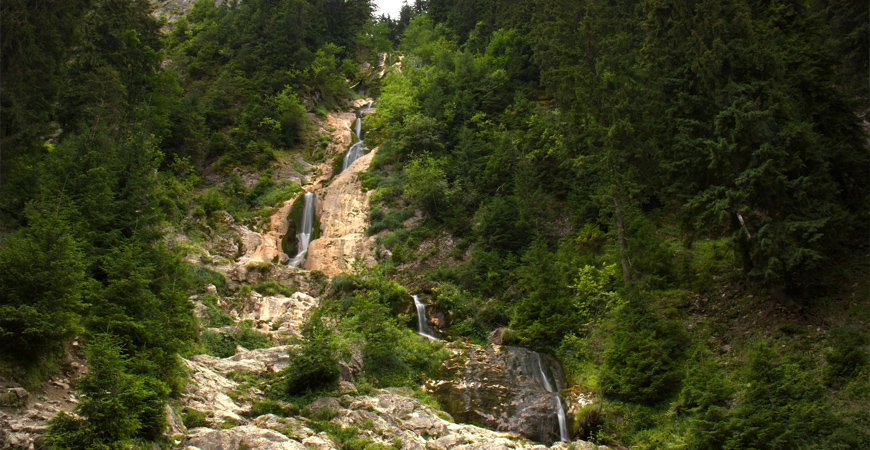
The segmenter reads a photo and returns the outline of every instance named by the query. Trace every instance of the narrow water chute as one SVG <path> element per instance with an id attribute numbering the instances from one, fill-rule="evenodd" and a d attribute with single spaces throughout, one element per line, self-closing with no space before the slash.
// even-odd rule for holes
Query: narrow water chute
<path id="1" fill-rule="evenodd" d="M 550 382 L 544 367 L 543 360 L 539 353 L 534 353 L 536 358 L 541 381 L 545 390 L 553 395 L 556 403 L 556 411 L 560 432 L 560 440 L 564 442 L 569 440 L 566 417 L 561 400 L 561 396 L 557 390 L 553 386 Z"/>
<path id="2" fill-rule="evenodd" d="M 434 336 L 434 331 L 429 324 L 426 312 L 426 307 L 424 303 L 420 301 L 418 295 L 412 295 L 416 308 L 418 320 L 418 334 L 433 339 L 438 340 L 438 338 Z"/>
<path id="3" fill-rule="evenodd" d="M 369 103 L 360 108 L 358 116 L 353 126 L 353 130 L 352 130 L 357 138 L 357 142 L 351 145 L 344 157 L 342 167 L 342 171 L 346 170 L 351 164 L 365 154 L 366 147 L 363 138 L 361 119 L 362 117 L 362 112 L 366 109 L 370 108 L 371 103 Z"/>
<path id="4" fill-rule="evenodd" d="M 297 235 L 298 245 L 298 254 L 291 260 L 290 265 L 295 267 L 300 265 L 304 260 L 311 240 L 311 236 L 313 232 L 314 204 L 314 195 L 311 191 L 304 194 L 304 203 L 302 219 L 300 226 L 300 231 Z"/>

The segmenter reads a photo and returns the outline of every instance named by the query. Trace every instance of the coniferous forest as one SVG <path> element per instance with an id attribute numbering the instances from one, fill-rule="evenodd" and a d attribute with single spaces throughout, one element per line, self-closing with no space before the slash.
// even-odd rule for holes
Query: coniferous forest
<path id="1" fill-rule="evenodd" d="M 417 0 L 405 5 L 397 18 L 380 15 L 371 0 L 152 1 L 146 0 L 4 0 L 0 10 L 0 380 L 32 392 L 69 368 L 69 356 L 78 352 L 88 368 L 75 382 L 77 404 L 51 417 L 35 448 L 77 449 L 176 448 L 182 440 L 167 432 L 167 404 L 191 430 L 213 418 L 183 405 L 194 354 L 228 358 L 240 350 L 288 345 L 286 369 L 231 378 L 260 394 L 238 393 L 259 414 L 301 418 L 343 450 L 403 449 L 402 438 L 389 444 L 302 406 L 319 397 L 340 397 L 343 363 L 356 352 L 362 363 L 353 385 L 360 394 L 400 386 L 428 405 L 446 409 L 425 386 L 453 352 L 493 342 L 540 351 L 559 363 L 568 387 L 560 395 L 582 392 L 593 400 L 568 411 L 570 437 L 621 449 L 859 449 L 870 447 L 870 21 L 866 0 Z M 342 166 L 334 151 L 334 117 L 360 107 L 359 98 L 374 99 L 372 113 L 360 113 L 367 148 L 378 150 L 356 178 L 368 198 L 365 234 L 377 250 L 339 273 L 293 268 L 278 257 L 240 265 L 261 278 L 233 279 L 210 248 L 233 228 L 266 231 L 284 204 L 292 211 L 283 251 L 294 257 L 302 194 L 327 186 L 312 180 Z M 317 299 L 296 334 L 278 342 L 236 313 L 254 296 L 287 296 L 302 291 Z M 419 336 L 412 293 L 441 315 L 435 323 L 441 342 Z M 7 394 L 0 391 L 3 412 L 30 407 Z M 0 446 L 17 448 L 7 433 Z"/>

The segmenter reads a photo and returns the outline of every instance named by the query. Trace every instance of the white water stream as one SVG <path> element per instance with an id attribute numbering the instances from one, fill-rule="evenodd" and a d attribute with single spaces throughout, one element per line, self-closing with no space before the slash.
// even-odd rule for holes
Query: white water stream
<path id="1" fill-rule="evenodd" d="M 313 229 L 314 205 L 314 195 L 311 191 L 304 194 L 304 206 L 301 225 L 297 234 L 298 246 L 298 253 L 290 262 L 290 266 L 298 267 L 305 259 L 310 242 Z"/>
<path id="2" fill-rule="evenodd" d="M 434 340 L 438 340 L 438 338 L 434 336 L 434 332 L 429 324 L 426 315 L 426 305 L 420 301 L 417 295 L 412 295 L 415 305 L 417 313 L 418 321 L 418 334 Z"/>
<path id="3" fill-rule="evenodd" d="M 357 118 L 354 123 L 353 128 L 353 132 L 357 139 L 356 143 L 352 144 L 344 156 L 342 168 L 342 172 L 348 168 L 353 162 L 363 156 L 367 148 L 363 139 L 362 126 L 362 118 L 366 111 L 370 110 L 372 107 L 374 102 L 372 101 L 360 107 L 357 113 Z"/>
<path id="4" fill-rule="evenodd" d="M 567 428 L 566 416 L 562 405 L 560 393 L 555 390 L 550 382 L 543 365 L 543 361 L 539 353 L 534 353 L 537 357 L 538 367 L 542 382 L 546 391 L 552 393 L 556 401 L 556 409 L 560 431 L 560 441 L 569 441 L 569 438 Z"/>

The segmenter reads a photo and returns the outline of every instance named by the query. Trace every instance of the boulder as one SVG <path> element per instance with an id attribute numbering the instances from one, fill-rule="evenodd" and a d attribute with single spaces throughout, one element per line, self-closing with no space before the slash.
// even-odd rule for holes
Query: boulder
<path id="1" fill-rule="evenodd" d="M 200 412 L 212 412 L 215 420 L 218 424 L 227 419 L 231 419 L 237 422 L 244 422 L 243 414 L 247 414 L 248 410 L 236 404 L 227 393 L 239 385 L 235 382 L 230 380 L 212 368 L 207 363 L 193 361 L 194 357 L 190 360 L 182 359 L 182 362 L 189 368 L 191 381 L 187 386 L 183 395 L 184 404 Z"/>
<path id="2" fill-rule="evenodd" d="M 183 444 L 189 447 L 195 447 L 201 450 L 236 450 L 240 448 L 247 448 L 265 450 L 307 450 L 304 445 L 276 431 L 248 425 L 221 430 L 217 430 L 206 428 L 198 428 L 193 430 Z"/>
<path id="3" fill-rule="evenodd" d="M 439 371 L 439 379 L 430 380 L 427 385 L 444 409 L 457 420 L 496 430 L 516 432 L 529 439 L 549 444 L 559 440 L 560 436 L 557 406 L 561 401 L 557 401 L 555 393 L 548 390 L 546 385 L 556 392 L 566 388 L 565 378 L 558 361 L 523 348 L 494 345 L 484 347 L 468 344 L 461 348 L 451 344 L 452 357 L 443 363 Z M 547 382 L 542 378 L 542 371 L 547 375 Z"/>
<path id="4" fill-rule="evenodd" d="M 266 296 L 252 295 L 251 299 L 245 305 L 240 315 L 240 319 L 248 319 L 261 322 L 281 323 L 276 330 L 285 334 L 300 335 L 302 325 L 310 309 L 318 304 L 318 300 L 302 292 L 295 292 L 290 297 L 280 296 Z"/>
<path id="5" fill-rule="evenodd" d="M 240 347 L 236 354 L 230 357 L 224 358 L 218 358 L 208 355 L 196 355 L 191 357 L 191 360 L 205 365 L 214 370 L 221 373 L 227 373 L 231 371 L 245 371 L 255 373 L 277 372 L 287 366 L 289 361 L 289 356 L 287 352 L 289 345 L 268 348 L 249 350 Z"/>
<path id="6" fill-rule="evenodd" d="M 334 450 L 339 448 L 335 444 L 329 437 L 326 433 L 320 433 L 320 434 L 312 436 L 305 438 L 302 442 L 305 448 L 313 450 Z"/>

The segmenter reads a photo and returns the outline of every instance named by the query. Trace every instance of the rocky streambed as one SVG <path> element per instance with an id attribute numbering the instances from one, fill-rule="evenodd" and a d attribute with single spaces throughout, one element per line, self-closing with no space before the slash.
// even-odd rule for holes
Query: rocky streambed
<path id="1" fill-rule="evenodd" d="M 238 369 L 245 368 L 252 373 L 281 369 L 286 363 L 284 346 L 260 351 L 241 350 L 231 358 L 194 357 L 185 362 L 191 371 L 191 384 L 182 402 L 185 407 L 201 412 L 207 417 L 206 426 L 189 429 L 180 426 L 172 431 L 180 447 L 189 450 L 235 450 L 239 448 L 328 450 L 349 448 L 351 444 L 368 448 L 392 448 L 404 450 L 491 449 L 545 449 L 549 447 L 523 437 L 522 428 L 535 426 L 536 419 L 532 411 L 516 424 L 521 429 L 513 431 L 495 431 L 470 424 L 456 423 L 449 414 L 418 399 L 422 395 L 407 388 L 359 389 L 351 382 L 343 381 L 339 389 L 330 396 L 319 398 L 305 405 L 293 405 L 277 401 L 270 407 L 277 411 L 300 411 L 295 414 L 254 414 L 252 406 L 263 393 L 229 378 L 239 378 Z M 549 449 L 604 449 L 580 440 L 571 442 L 557 442 Z M 476 380 L 449 380 L 455 385 L 472 386 Z M 515 349 L 498 348 L 490 351 L 509 355 L 516 353 Z M 495 386 L 498 391 L 510 391 L 513 386 Z M 529 396 L 528 390 L 520 390 L 519 397 Z M 491 412 L 496 414 L 504 409 L 496 407 Z M 432 397 L 422 393 L 424 399 Z M 473 351 L 488 351 L 481 348 Z"/>

